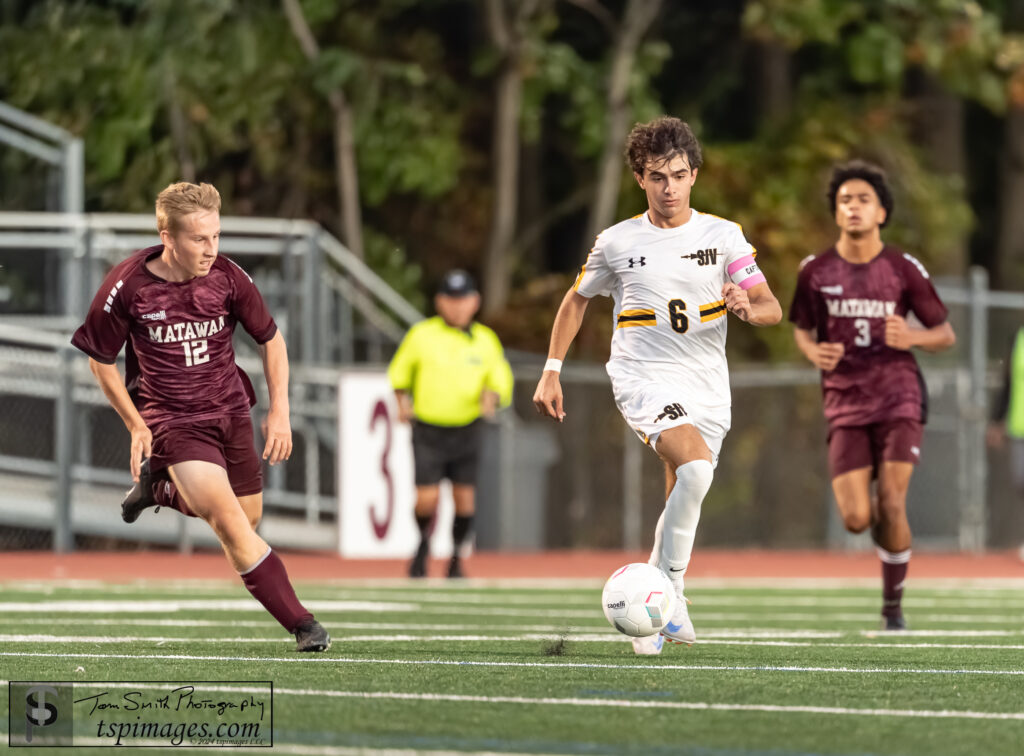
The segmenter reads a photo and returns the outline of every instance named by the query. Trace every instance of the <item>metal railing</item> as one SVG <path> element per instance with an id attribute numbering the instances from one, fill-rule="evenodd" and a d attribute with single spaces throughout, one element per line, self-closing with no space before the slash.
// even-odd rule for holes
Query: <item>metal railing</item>
<path id="1" fill-rule="evenodd" d="M 657 458 L 636 441 L 617 415 L 603 367 L 568 361 L 562 375 L 570 417 L 560 425 L 535 416 L 530 400 L 541 365 L 540 355 L 511 354 L 517 381 L 514 411 L 501 417 L 479 492 L 480 544 L 488 548 L 595 547 L 645 547 L 663 502 L 662 479 Z M 111 512 L 129 482 L 126 470 L 127 436 L 81 359 L 72 357 L 65 328 L 56 332 L 40 326 L 66 324 L 64 315 L 0 318 L 0 399 L 6 408 L 0 420 L 0 526 L 18 523 L 51 531 L 55 548 L 70 548 L 76 536 L 104 533 L 120 539 L 189 544 L 210 542 L 209 533 L 183 518 L 174 518 L 175 528 L 158 527 L 150 517 L 124 528 Z M 721 545 L 856 546 L 838 527 L 829 496 L 817 372 L 807 366 L 740 366 L 733 368 L 734 420 L 702 518 L 701 541 Z M 909 501 L 916 545 L 977 550 L 1014 536 L 1011 528 L 989 528 L 995 513 L 1012 507 L 1013 495 L 997 475 L 991 480 L 984 438 L 989 394 L 1001 377 L 997 363 L 1024 313 L 1024 294 L 988 291 L 983 274 L 973 272 L 966 286 L 946 281 L 937 288 L 950 307 L 959 342 L 949 353 L 919 356 L 932 394 L 932 412 L 926 434 L 924 462 L 915 474 Z M 283 545 L 332 549 L 335 540 L 337 403 L 335 360 L 319 365 L 293 364 L 291 403 L 296 450 L 288 466 L 269 469 L 265 489 L 268 537 Z M 252 377 L 266 407 L 260 360 L 241 352 L 239 361 Z M 379 324 L 392 331 L 379 339 L 385 353 L 406 326 L 389 312 Z M 370 290 L 345 277 L 346 285 L 371 298 Z"/>
<path id="2" fill-rule="evenodd" d="M 311 364 L 349 363 L 397 338 L 423 315 L 372 270 L 321 227 L 312 221 L 233 217 L 222 217 L 221 253 L 237 258 L 253 275 L 278 284 L 265 286 L 264 295 L 278 318 L 295 360 Z M 39 255 L 56 255 L 65 284 L 47 304 L 51 325 L 62 328 L 81 318 L 107 270 L 134 250 L 160 244 L 152 216 L 146 215 L 0 212 L 0 249 Z"/>
<path id="3" fill-rule="evenodd" d="M 84 209 L 84 153 L 82 140 L 63 129 L 0 101 L 0 142 L 26 153 L 59 170 L 61 190 L 59 196 L 59 208 L 65 212 L 78 213 Z"/>

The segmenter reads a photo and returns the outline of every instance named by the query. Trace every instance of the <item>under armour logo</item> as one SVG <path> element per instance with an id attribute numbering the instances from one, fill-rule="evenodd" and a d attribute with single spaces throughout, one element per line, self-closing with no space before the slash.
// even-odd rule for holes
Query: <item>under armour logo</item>
<path id="1" fill-rule="evenodd" d="M 639 259 L 635 260 L 631 256 L 628 260 L 629 264 L 629 268 L 633 268 L 636 266 L 645 266 L 645 256 L 641 256 Z"/>

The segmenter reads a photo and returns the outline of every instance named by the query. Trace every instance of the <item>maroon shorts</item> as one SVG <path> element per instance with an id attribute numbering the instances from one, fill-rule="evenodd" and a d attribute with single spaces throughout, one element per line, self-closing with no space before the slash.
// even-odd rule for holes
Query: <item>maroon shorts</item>
<path id="1" fill-rule="evenodd" d="M 158 426 L 153 433 L 151 471 L 155 478 L 166 477 L 165 468 L 175 464 L 188 461 L 206 461 L 225 468 L 233 491 L 236 496 L 245 496 L 262 492 L 262 472 L 261 461 L 255 447 L 252 422 L 249 416 L 237 415 L 197 421 L 191 424 Z"/>
<path id="2" fill-rule="evenodd" d="M 897 461 L 915 463 L 919 461 L 924 426 L 919 421 L 908 419 L 896 419 L 868 425 L 837 427 L 830 430 L 828 439 L 830 472 L 833 479 L 852 470 L 871 467 L 876 472 L 882 461 Z"/>

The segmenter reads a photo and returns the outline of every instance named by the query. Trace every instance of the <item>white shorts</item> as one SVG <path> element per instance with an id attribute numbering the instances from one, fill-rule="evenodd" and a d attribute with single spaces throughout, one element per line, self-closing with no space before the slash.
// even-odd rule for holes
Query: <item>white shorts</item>
<path id="1" fill-rule="evenodd" d="M 640 439 L 655 449 L 658 438 L 662 432 L 671 428 L 689 424 L 695 425 L 712 454 L 712 465 L 716 466 L 723 441 L 731 426 L 731 408 L 729 404 L 713 406 L 698 401 L 686 393 L 684 380 L 672 371 L 663 368 L 643 366 L 643 374 L 638 374 L 637 363 L 627 366 L 610 362 L 606 366 L 612 385 L 614 400 L 626 423 L 636 432 Z"/>

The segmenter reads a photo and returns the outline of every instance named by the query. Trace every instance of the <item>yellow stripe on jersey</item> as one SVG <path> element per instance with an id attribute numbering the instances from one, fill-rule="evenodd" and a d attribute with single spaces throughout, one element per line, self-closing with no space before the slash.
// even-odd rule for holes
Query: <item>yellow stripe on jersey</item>
<path id="1" fill-rule="evenodd" d="M 586 268 L 586 263 L 581 268 L 580 272 L 577 277 L 572 287 L 575 292 L 578 288 L 584 276 Z"/>
<path id="2" fill-rule="evenodd" d="M 634 309 L 630 310 L 621 310 L 617 318 L 617 328 L 640 326 L 655 326 L 657 322 L 654 309 Z"/>
<path id="3" fill-rule="evenodd" d="M 702 305 L 699 308 L 700 317 L 702 323 L 716 319 L 725 315 L 727 310 L 723 299 L 715 302 Z"/>

